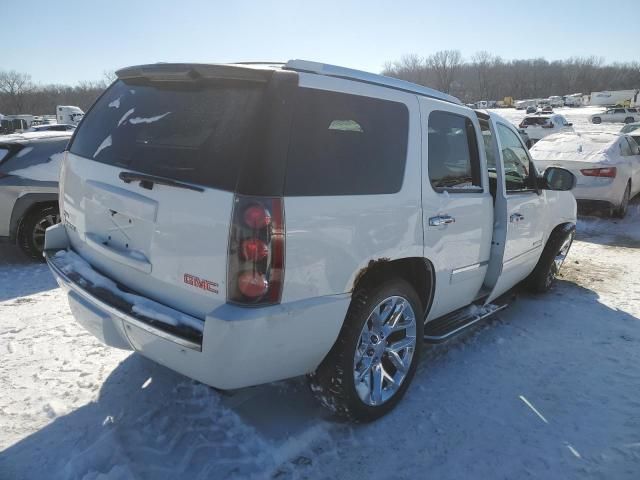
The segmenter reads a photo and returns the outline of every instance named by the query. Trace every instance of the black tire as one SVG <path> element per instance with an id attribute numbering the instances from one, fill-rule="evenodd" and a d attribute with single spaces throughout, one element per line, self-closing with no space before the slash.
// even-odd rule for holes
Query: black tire
<path id="1" fill-rule="evenodd" d="M 424 310 L 419 298 L 412 286 L 403 279 L 398 278 L 387 281 L 380 285 L 359 288 L 354 294 L 341 331 L 334 346 L 314 373 L 308 376 L 312 392 L 321 403 L 335 414 L 352 421 L 363 422 L 375 420 L 392 410 L 403 397 L 413 378 L 419 359 L 423 342 Z M 415 314 L 416 323 L 416 342 L 411 363 L 404 378 L 397 391 L 387 400 L 379 405 L 373 406 L 366 404 L 357 393 L 354 376 L 354 358 L 363 327 L 376 306 L 391 296 L 398 296 L 408 301 Z"/>
<path id="2" fill-rule="evenodd" d="M 47 227 L 60 222 L 59 209 L 55 206 L 46 206 L 44 207 L 37 207 L 28 212 L 21 222 L 18 230 L 17 241 L 18 245 L 25 254 L 29 257 L 36 260 L 43 261 L 44 231 Z"/>
<path id="3" fill-rule="evenodd" d="M 595 124 L 600 124 L 602 121 L 600 117 L 595 117 L 592 119 L 592 123 Z"/>
<path id="4" fill-rule="evenodd" d="M 524 282 L 527 289 L 534 293 L 546 293 L 552 287 L 564 259 L 557 265 L 555 259 L 566 246 L 565 258 L 569 251 L 575 235 L 575 225 L 569 224 L 564 224 L 555 228 L 552 232 L 534 270 Z"/>
<path id="5" fill-rule="evenodd" d="M 632 123 L 634 122 L 634 118 L 632 117 L 627 117 L 624 122 L 626 124 Z"/>
<path id="6" fill-rule="evenodd" d="M 630 182 L 627 182 L 626 188 L 620 205 L 612 211 L 612 216 L 616 218 L 623 219 L 626 215 L 628 210 L 628 206 L 630 199 L 631 187 Z"/>

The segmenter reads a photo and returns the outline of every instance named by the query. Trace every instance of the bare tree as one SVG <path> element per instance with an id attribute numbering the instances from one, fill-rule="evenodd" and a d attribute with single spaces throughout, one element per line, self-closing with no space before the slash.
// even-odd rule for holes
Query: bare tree
<path id="1" fill-rule="evenodd" d="M 103 73 L 103 77 L 107 87 L 117 79 L 117 76 L 114 70 L 104 70 Z"/>
<path id="2" fill-rule="evenodd" d="M 2 104 L 6 105 L 6 113 L 11 114 L 21 113 L 25 107 L 27 94 L 33 90 L 33 85 L 31 81 L 31 76 L 27 74 L 14 71 L 0 71 L 0 96 L 3 100 Z"/>
<path id="3" fill-rule="evenodd" d="M 441 50 L 426 58 L 426 65 L 435 73 L 436 81 L 436 88 L 446 93 L 450 93 L 456 75 L 460 69 L 462 64 L 462 57 L 460 51 L 456 50 Z"/>

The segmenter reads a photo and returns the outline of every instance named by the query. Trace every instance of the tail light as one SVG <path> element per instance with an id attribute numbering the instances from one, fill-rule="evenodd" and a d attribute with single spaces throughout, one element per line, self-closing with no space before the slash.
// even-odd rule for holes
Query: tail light
<path id="1" fill-rule="evenodd" d="M 247 305 L 262 305 L 275 304 L 280 303 L 283 285 L 285 236 L 284 225 L 284 207 L 282 197 L 252 197 L 236 195 L 234 203 L 230 233 L 228 259 L 227 298 L 229 302 Z"/>
<path id="2" fill-rule="evenodd" d="M 553 122 L 548 122 L 547 124 L 543 124 L 542 127 L 543 128 L 553 128 L 554 126 Z"/>
<path id="3" fill-rule="evenodd" d="M 617 171 L 616 167 L 608 167 L 604 168 L 580 169 L 582 175 L 587 176 L 598 177 L 615 178 Z"/>

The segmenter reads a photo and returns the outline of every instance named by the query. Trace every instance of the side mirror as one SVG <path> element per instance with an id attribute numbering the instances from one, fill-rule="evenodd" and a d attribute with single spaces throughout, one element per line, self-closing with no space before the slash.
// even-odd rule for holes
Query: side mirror
<path id="1" fill-rule="evenodd" d="M 544 184 L 543 188 L 547 190 L 560 191 L 568 191 L 573 189 L 576 184 L 576 178 L 573 173 L 566 169 L 558 167 L 549 167 L 544 171 L 543 176 Z"/>

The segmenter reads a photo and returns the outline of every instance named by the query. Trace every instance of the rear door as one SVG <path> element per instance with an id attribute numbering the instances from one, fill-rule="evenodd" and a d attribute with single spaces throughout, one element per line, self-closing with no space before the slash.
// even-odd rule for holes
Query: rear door
<path id="1" fill-rule="evenodd" d="M 423 190 L 422 198 L 425 256 L 433 261 L 436 274 L 436 295 L 428 319 L 432 319 L 469 304 L 475 299 L 481 289 L 488 263 L 493 221 L 493 207 L 486 174 L 478 145 L 480 137 L 478 121 L 473 112 L 468 109 L 449 104 L 421 99 L 421 110 L 423 121 Z"/>
<path id="2" fill-rule="evenodd" d="M 543 248 L 545 239 L 543 229 L 544 196 L 538 192 L 536 182 L 536 172 L 527 150 L 516 131 L 505 123 L 494 118 L 491 122 L 491 135 L 494 135 L 500 155 L 499 162 L 496 166 L 497 184 L 496 213 L 503 216 L 495 221 L 494 247 L 485 286 L 493 289 L 486 301 L 490 302 L 522 280 L 533 270 Z"/>
<path id="3" fill-rule="evenodd" d="M 202 79 L 197 72 L 184 74 L 184 70 L 175 72 L 162 71 L 143 75 L 133 73 L 118 81 L 102 96 L 86 116 L 73 140 L 63 168 L 61 209 L 73 249 L 104 274 L 128 288 L 164 304 L 201 318 L 226 299 L 227 250 L 235 187 L 239 170 L 257 142 L 260 113 L 266 83 L 259 78 L 239 79 Z"/>

